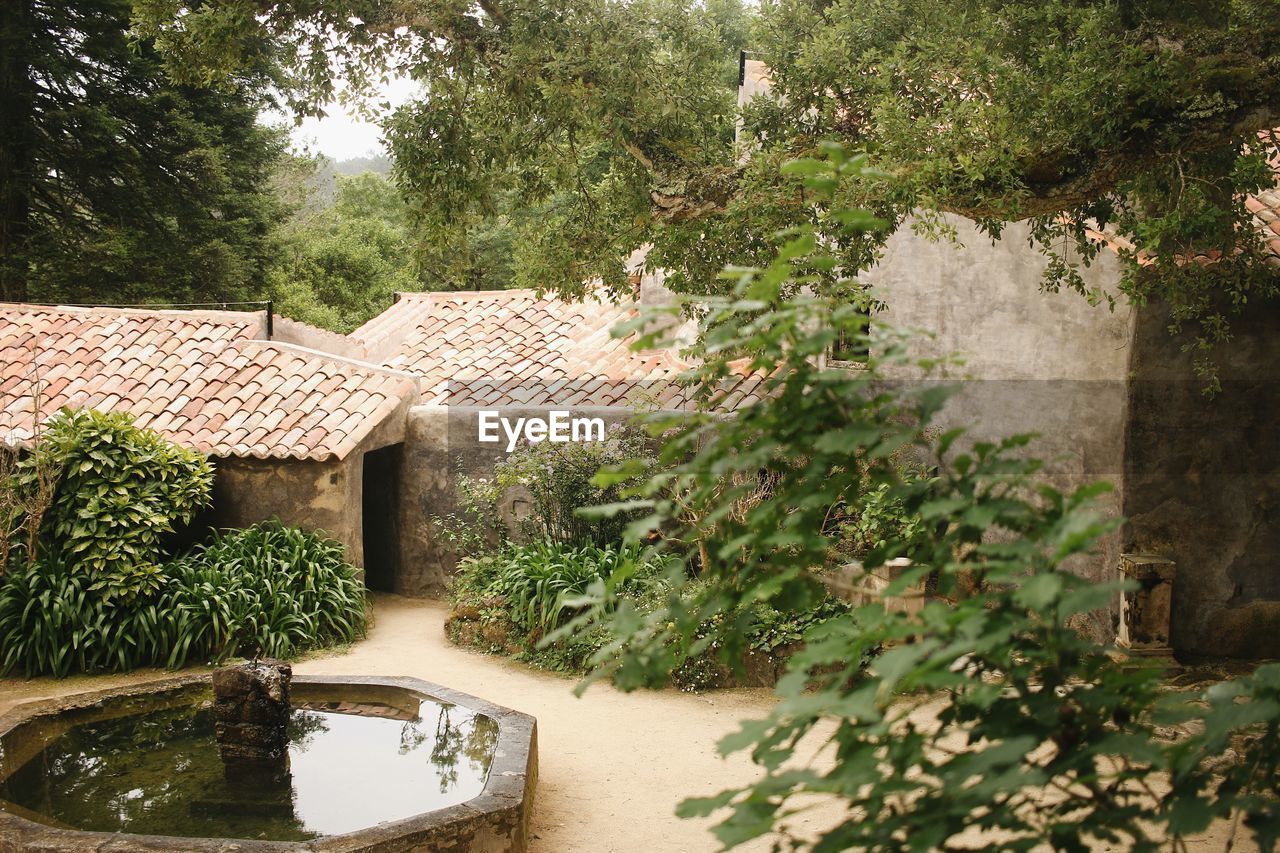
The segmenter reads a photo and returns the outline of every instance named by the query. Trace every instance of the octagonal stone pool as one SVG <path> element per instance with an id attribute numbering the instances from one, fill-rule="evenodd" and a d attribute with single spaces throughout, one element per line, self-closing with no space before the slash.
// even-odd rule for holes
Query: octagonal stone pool
<path id="1" fill-rule="evenodd" d="M 294 678 L 286 771 L 260 777 L 226 779 L 216 737 L 209 676 L 193 676 L 140 687 L 25 705 L 0 719 L 0 849 L 81 850 L 113 839 L 112 849 L 220 850 L 232 839 L 245 849 L 524 851 L 536 769 L 536 728 L 530 717 L 430 683 L 404 678 Z"/>

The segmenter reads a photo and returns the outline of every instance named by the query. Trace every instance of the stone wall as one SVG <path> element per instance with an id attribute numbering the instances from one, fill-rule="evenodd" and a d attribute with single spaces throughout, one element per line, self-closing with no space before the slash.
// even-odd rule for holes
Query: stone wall
<path id="1" fill-rule="evenodd" d="M 889 305 L 880 317 L 901 328 L 927 330 L 933 337 L 918 337 L 913 343 L 914 354 L 937 357 L 957 353 L 966 358 L 966 365 L 955 373 L 982 379 L 1027 379 L 1122 380 L 1127 369 L 1133 312 L 1121 302 L 1113 313 L 1104 306 L 1094 306 L 1075 292 L 1048 293 L 1038 288 L 1048 262 L 1027 245 L 1028 228 L 1012 223 L 995 244 L 968 220 L 951 214 L 944 218 L 956 231 L 959 242 L 927 240 L 912 233 L 908 222 L 889 239 L 881 262 L 863 277 Z M 1104 252 L 1083 273 L 1087 286 L 1114 293 L 1122 270 L 1116 257 Z"/>
<path id="2" fill-rule="evenodd" d="M 481 409 L 476 407 L 419 406 L 410 410 L 403 451 L 404 465 L 399 479 L 400 537 L 399 571 L 393 591 L 412 596 L 444 596 L 447 581 L 461 556 L 449 550 L 439 540 L 430 518 L 447 515 L 456 508 L 456 484 L 459 474 L 474 477 L 491 475 L 495 463 L 506 456 L 505 443 L 481 443 L 478 439 L 478 416 Z M 551 410 L 570 410 L 575 417 L 601 417 L 608 427 L 628 420 L 634 413 L 627 409 L 588 407 L 495 407 L 501 417 L 547 417 Z M 511 495 L 502 510 L 509 519 L 519 512 L 510 504 L 518 497 Z"/>
<path id="3" fill-rule="evenodd" d="M 1280 302 L 1251 302 L 1243 315 L 1231 318 L 1232 340 L 1214 348 L 1223 388 L 1214 398 L 1204 395 L 1204 381 L 1194 375 L 1190 354 L 1180 350 L 1189 338 L 1168 335 L 1168 311 L 1156 306 L 1141 311 L 1134 339 L 1126 457 L 1124 512 L 1129 521 L 1124 532 L 1126 550 L 1171 558 L 1176 564 L 1171 643 L 1178 653 L 1280 658 L 1280 404 Z"/>
<path id="4" fill-rule="evenodd" d="M 272 518 L 309 531 L 322 531 L 345 546 L 348 560 L 358 566 L 363 566 L 362 453 L 356 451 L 343 460 L 320 461 L 240 458 L 215 459 L 216 473 L 213 494 L 213 511 L 207 519 L 210 526 L 239 528 Z"/>
<path id="5" fill-rule="evenodd" d="M 903 229 L 891 239 L 882 263 L 866 277 L 890 308 L 881 316 L 897 327 L 929 330 L 911 340 L 912 353 L 926 357 L 961 354 L 966 364 L 948 371 L 962 389 L 938 419 L 941 426 L 968 425 L 974 438 L 993 439 L 1022 431 L 1041 434 L 1030 451 L 1049 461 L 1048 481 L 1065 490 L 1100 478 L 1116 486 L 1104 507 L 1129 519 L 1123 531 L 1106 539 L 1097 557 L 1072 567 L 1093 579 L 1116 578 L 1121 553 L 1153 554 L 1176 561 L 1171 645 L 1181 655 L 1280 656 L 1280 442 L 1274 435 L 1280 420 L 1280 339 L 1272 331 L 1280 321 L 1280 304 L 1250 304 L 1247 314 L 1232 320 L 1233 340 L 1217 349 L 1224 390 L 1209 400 L 1183 346 L 1188 339 L 1169 336 L 1167 311 L 1158 307 L 1134 309 L 1122 300 L 1114 312 L 1091 305 L 1076 293 L 1045 293 L 1037 289 L 1045 261 L 1027 246 L 1025 227 L 1013 225 L 995 245 L 961 217 L 947 217 L 957 229 L 963 249 L 947 241 L 931 243 Z M 1085 274 L 1087 285 L 1109 291 L 1121 275 L 1117 259 L 1105 252 Z M 1096 614 L 1089 627 L 1096 638 L 1107 642 L 1115 636 L 1106 614 Z"/>
<path id="6" fill-rule="evenodd" d="M 1102 502 L 1106 511 L 1119 514 L 1125 484 L 1123 463 L 1127 369 L 1134 313 L 1122 302 L 1113 313 L 1073 292 L 1047 293 L 1038 288 L 1047 261 L 1027 245 L 1027 228 L 1012 224 L 995 244 L 962 217 L 947 216 L 960 242 L 926 240 L 903 227 L 889 241 L 882 262 L 864 277 L 888 307 L 880 317 L 901 330 L 922 330 L 910 339 L 911 355 L 926 358 L 962 357 L 963 365 L 946 367 L 940 375 L 960 388 L 935 422 L 940 429 L 965 425 L 971 440 L 995 440 L 1021 433 L 1038 433 L 1028 452 L 1047 461 L 1046 480 L 1064 492 L 1101 479 L 1112 483 L 1116 490 Z M 1113 578 L 1122 548 L 1119 535 L 1106 538 L 1097 557 L 1078 561 L 1070 568 L 1092 579 Z M 1084 273 L 1088 286 L 1111 290 L 1121 274 L 1115 257 L 1104 253 Z M 1084 628 L 1099 642 L 1114 639 L 1114 613 L 1096 613 Z M 898 371 L 904 382 L 916 379 L 912 371 Z"/>

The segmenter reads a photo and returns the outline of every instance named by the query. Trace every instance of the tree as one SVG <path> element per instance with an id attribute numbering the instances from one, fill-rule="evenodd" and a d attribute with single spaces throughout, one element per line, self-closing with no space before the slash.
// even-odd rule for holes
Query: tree
<path id="1" fill-rule="evenodd" d="M 385 125 L 396 160 L 396 177 L 422 227 L 422 241 L 452 246 L 512 196 L 514 206 L 550 205 L 537 228 L 523 235 L 516 282 L 580 293 L 583 281 L 597 275 L 619 292 L 626 288 L 625 257 L 653 232 L 649 185 L 683 185 L 688 167 L 712 173 L 733 162 L 734 92 L 737 53 L 746 38 L 746 17 L 736 0 L 694 4 L 681 0 L 596 1 L 507 7 L 487 0 L 476 7 L 451 3 L 331 2 L 304 5 L 278 4 L 249 15 L 241 4 L 216 2 L 189 7 L 177 0 L 147 0 L 138 4 L 141 31 L 156 39 L 174 73 L 191 82 L 220 82 L 269 50 L 293 71 L 295 106 L 312 110 L 333 96 L 338 75 L 354 88 L 375 81 L 392 66 L 420 81 L 425 96 L 397 111 Z"/>
<path id="2" fill-rule="evenodd" d="M 282 226 L 273 237 L 277 247 L 265 274 L 265 285 L 277 311 L 292 318 L 345 333 L 389 307 L 397 291 L 424 290 L 423 281 L 416 273 L 409 215 L 396 187 L 378 173 L 366 172 L 355 176 L 337 175 L 334 204 L 317 208 L 303 203 L 294 218 Z"/>
<path id="3" fill-rule="evenodd" d="M 1009 221 L 1030 220 L 1041 248 L 1053 257 L 1047 286 L 1084 286 L 1063 250 L 1074 242 L 1089 259 L 1099 250 L 1089 228 L 1113 230 L 1129 268 L 1122 288 L 1138 301 L 1155 295 L 1172 301 L 1176 318 L 1198 321 L 1205 344 L 1225 336 L 1224 307 L 1277 292 L 1277 282 L 1242 196 L 1274 181 L 1267 162 L 1278 153 L 1272 127 L 1280 123 L 1280 5 L 1274 0 L 979 0 L 959 6 L 946 0 L 776 0 L 762 4 L 748 45 L 747 16 L 731 0 L 574 0 L 568 4 L 363 0 L 271 4 L 252 16 L 231 0 L 188 6 L 180 0 L 144 0 L 139 6 L 143 31 L 154 34 L 175 68 L 193 79 L 219 80 L 272 46 L 293 70 L 295 103 L 314 105 L 333 94 L 335 74 L 365 84 L 393 65 L 423 81 L 425 96 L 397 113 L 388 124 L 401 182 L 429 233 L 456 236 L 476 210 L 486 214 L 502 190 L 514 189 L 523 203 L 560 199 L 522 243 L 524 280 L 572 294 L 594 275 L 619 292 L 626 286 L 622 263 L 632 249 L 651 242 L 650 263 L 670 270 L 670 284 L 690 292 L 713 290 L 722 264 L 763 261 L 777 228 L 822 222 L 823 210 L 779 164 L 813 153 L 824 138 L 866 151 L 893 180 L 864 180 L 844 198 L 885 218 L 885 229 L 849 237 L 832 232 L 844 270 L 857 270 L 871 261 L 886 235 L 919 210 L 916 227 L 946 230 L 940 211 L 970 216 L 994 236 Z M 753 46 L 768 65 L 777 97 L 747 110 L 749 157 L 731 144 L 735 113 L 725 67 L 738 48 Z M 1196 254 L 1218 258 L 1216 265 L 1187 264 Z"/>
<path id="4" fill-rule="evenodd" d="M 131 5 L 125 0 L 77 0 L 67 3 L 15 0 L 0 9 L 0 297 L 13 300 L 140 302 L 234 301 L 257 297 L 269 230 L 282 214 L 268 185 L 272 165 L 283 149 L 283 133 L 257 124 L 267 64 L 242 69 L 218 89 L 171 83 L 151 43 L 130 39 Z"/>

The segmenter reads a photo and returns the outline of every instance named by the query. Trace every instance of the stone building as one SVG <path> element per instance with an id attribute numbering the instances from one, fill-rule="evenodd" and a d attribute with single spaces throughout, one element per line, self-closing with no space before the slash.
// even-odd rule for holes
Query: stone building
<path id="1" fill-rule="evenodd" d="M 483 409 L 502 417 L 549 417 L 552 410 L 599 418 L 611 426 L 639 409 L 685 408 L 689 401 L 674 380 L 688 365 L 670 350 L 636 353 L 610 333 L 615 324 L 635 316 L 637 309 L 594 301 L 573 304 L 514 290 L 485 293 L 402 294 L 388 310 L 346 338 L 266 313 L 0 305 L 0 437 L 25 442 L 41 422 L 64 406 L 128 411 L 140 425 L 209 455 L 217 464 L 212 508 L 194 527 L 239 527 L 272 517 L 307 529 L 321 530 L 344 544 L 350 561 L 365 568 L 369 587 L 413 595 L 441 595 L 458 557 L 437 544 L 430 518 L 452 510 L 458 474 L 485 474 L 504 452 L 502 444 L 480 442 L 476 420 Z M 743 379 L 729 402 L 751 401 L 756 381 Z"/>
<path id="2" fill-rule="evenodd" d="M 260 313 L 0 305 L 0 436 L 23 442 L 32 436 L 37 414 L 42 421 L 64 407 L 127 411 L 139 426 L 154 429 L 174 442 L 206 453 L 217 463 L 213 512 L 199 522 L 218 527 L 241 526 L 273 516 L 325 531 L 343 543 L 357 564 L 363 560 L 363 485 L 384 449 L 403 440 L 407 410 L 419 400 L 417 377 L 340 354 L 356 349 L 340 336 Z"/>

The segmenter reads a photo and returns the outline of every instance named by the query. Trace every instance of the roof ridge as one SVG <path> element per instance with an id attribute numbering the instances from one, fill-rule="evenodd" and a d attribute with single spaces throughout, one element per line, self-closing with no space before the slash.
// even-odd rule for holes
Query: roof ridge
<path id="1" fill-rule="evenodd" d="M 466 301 L 497 296 L 507 296 L 536 297 L 536 290 L 529 288 L 514 288 L 508 289 L 469 290 L 463 291 L 419 291 L 397 292 L 396 296 L 397 300 L 414 301 L 440 301 L 445 299 Z"/>
<path id="2" fill-rule="evenodd" d="M 254 345 L 286 351 L 348 365 L 384 375 L 407 379 L 419 385 L 421 375 L 408 371 L 400 370 L 364 360 L 277 340 L 255 339 L 242 339 L 229 342 L 226 347 L 239 349 L 249 345 Z"/>
<path id="3" fill-rule="evenodd" d="M 512 288 L 460 291 L 412 291 L 396 293 L 397 302 L 385 310 L 392 310 L 399 301 L 416 302 L 469 301 L 503 296 L 529 298 L 544 302 L 558 302 L 569 305 L 575 305 L 593 303 L 622 308 L 635 307 L 636 302 L 622 302 L 607 298 L 607 294 L 602 292 L 587 292 L 582 298 L 566 299 L 552 291 L 544 291 L 540 297 L 538 290 L 531 288 Z"/>

